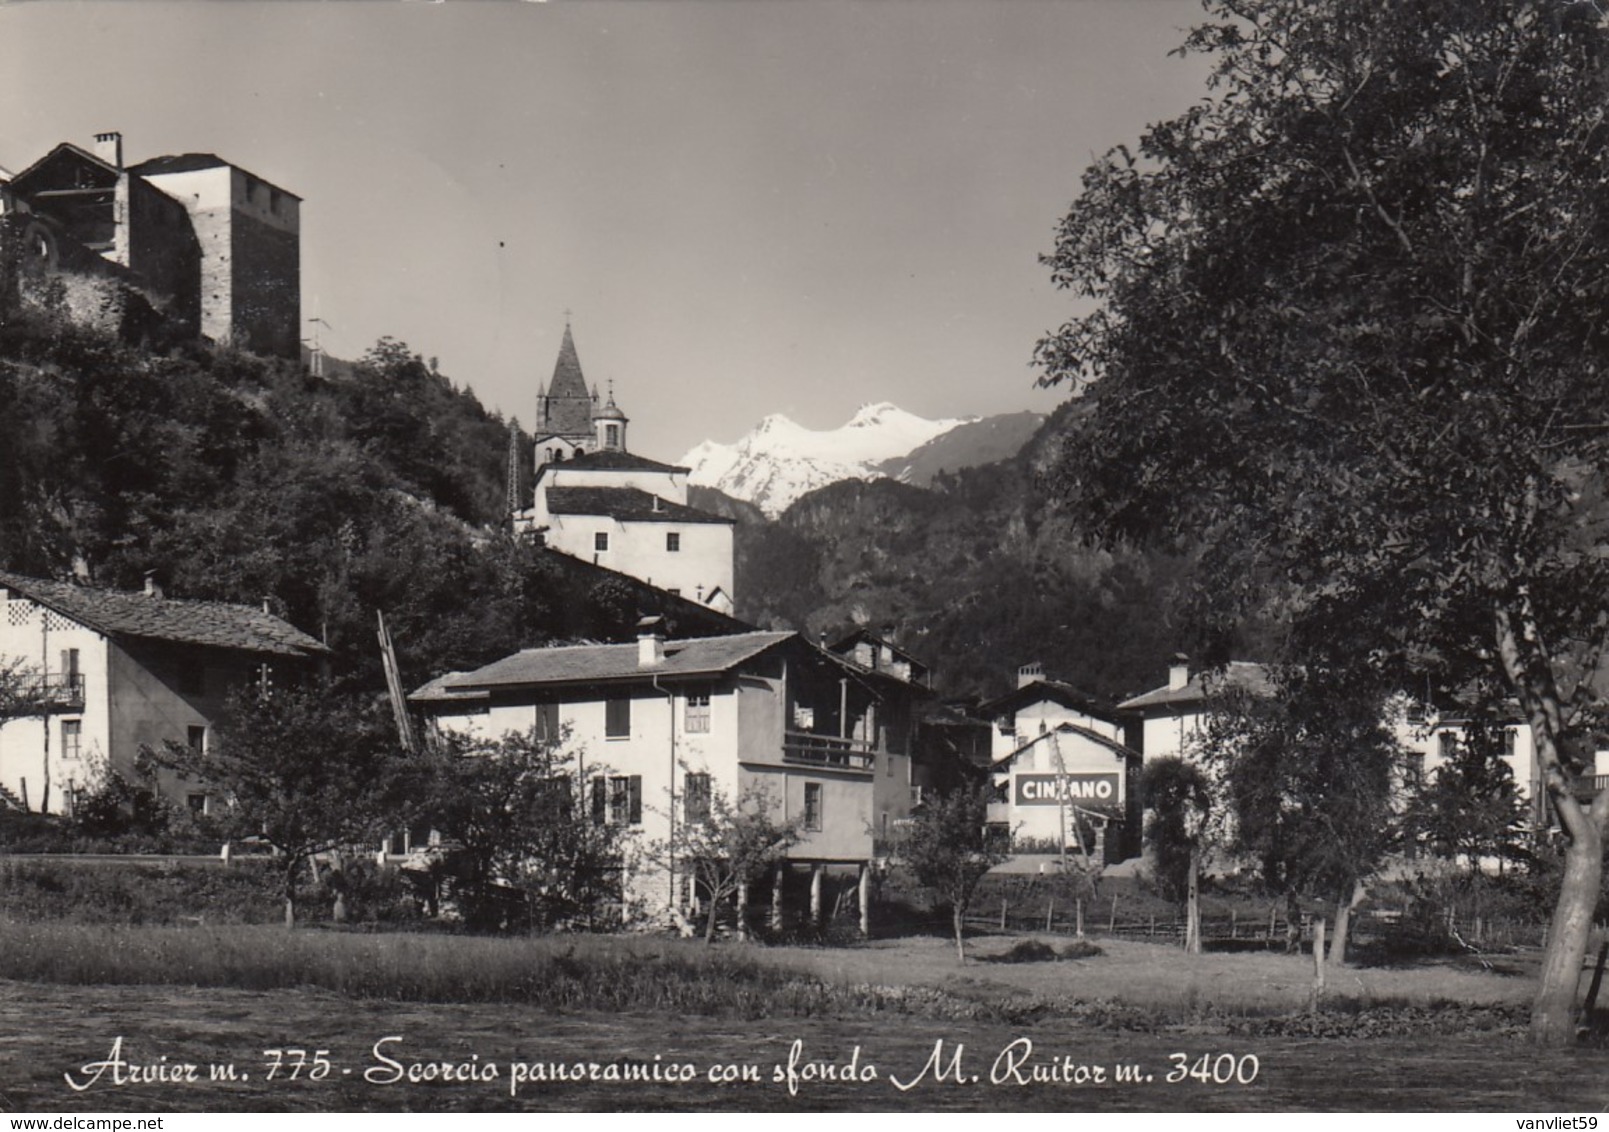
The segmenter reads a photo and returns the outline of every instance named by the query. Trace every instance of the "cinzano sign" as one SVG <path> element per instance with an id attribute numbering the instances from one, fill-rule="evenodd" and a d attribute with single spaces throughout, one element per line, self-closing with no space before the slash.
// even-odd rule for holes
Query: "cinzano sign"
<path id="1" fill-rule="evenodd" d="M 1015 804 L 1019 806 L 1058 805 L 1064 803 L 1111 803 L 1119 800 L 1119 775 L 1101 773 L 1097 774 L 1068 774 L 1064 776 L 1051 774 L 1026 774 L 1015 777 Z"/>

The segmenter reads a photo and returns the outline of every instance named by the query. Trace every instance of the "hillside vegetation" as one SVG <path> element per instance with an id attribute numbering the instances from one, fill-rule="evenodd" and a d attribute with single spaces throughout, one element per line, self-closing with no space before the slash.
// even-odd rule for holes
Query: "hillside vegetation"
<path id="1" fill-rule="evenodd" d="M 620 637 L 652 596 L 638 587 L 504 534 L 508 425 L 401 343 L 387 339 L 333 377 L 316 378 L 294 363 L 192 345 L 159 355 L 75 327 L 64 315 L 12 310 L 0 327 L 0 569 L 132 590 L 151 571 L 169 596 L 269 604 L 276 612 L 332 645 L 339 681 L 382 687 L 374 633 L 375 610 L 384 610 L 396 638 L 405 682 L 415 685 L 442 671 L 477 666 L 515 649 L 553 639 Z M 529 438 L 520 436 L 522 467 L 528 459 Z"/>

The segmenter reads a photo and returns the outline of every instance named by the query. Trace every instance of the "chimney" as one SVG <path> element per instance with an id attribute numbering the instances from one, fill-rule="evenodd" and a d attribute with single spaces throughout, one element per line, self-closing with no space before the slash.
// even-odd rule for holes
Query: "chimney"
<path id="1" fill-rule="evenodd" d="M 665 656 L 664 647 L 663 619 L 657 616 L 643 617 L 638 623 L 638 662 L 640 668 L 656 667 L 662 664 Z"/>
<path id="2" fill-rule="evenodd" d="M 144 577 L 144 596 L 159 599 L 163 598 L 163 590 L 156 580 L 156 570 L 145 570 Z"/>
<path id="3" fill-rule="evenodd" d="M 111 131 L 94 134 L 94 155 L 101 160 L 119 169 L 123 168 L 122 136 L 120 132 Z"/>
<path id="4" fill-rule="evenodd" d="M 271 595 L 264 595 L 262 599 L 262 612 L 268 615 L 272 615 L 272 599 Z"/>
<path id="5" fill-rule="evenodd" d="M 1018 668 L 1017 684 L 1018 688 L 1026 687 L 1043 679 L 1044 671 L 1042 663 L 1037 661 L 1025 664 Z"/>
<path id="6" fill-rule="evenodd" d="M 1183 653 L 1175 654 L 1169 670 L 1168 691 L 1178 691 L 1184 689 L 1189 681 L 1189 672 L 1188 659 Z"/>

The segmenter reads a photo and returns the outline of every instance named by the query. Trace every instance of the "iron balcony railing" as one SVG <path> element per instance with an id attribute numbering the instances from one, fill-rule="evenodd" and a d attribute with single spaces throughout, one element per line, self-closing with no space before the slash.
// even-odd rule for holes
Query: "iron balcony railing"
<path id="1" fill-rule="evenodd" d="M 805 732 L 785 731 L 783 742 L 783 762 L 788 763 L 871 772 L 874 768 L 875 755 L 867 744 L 853 740 Z"/>
<path id="2" fill-rule="evenodd" d="M 85 703 L 84 678 L 81 673 L 66 673 L 36 677 L 28 686 L 28 697 L 46 710 L 82 711 Z"/>

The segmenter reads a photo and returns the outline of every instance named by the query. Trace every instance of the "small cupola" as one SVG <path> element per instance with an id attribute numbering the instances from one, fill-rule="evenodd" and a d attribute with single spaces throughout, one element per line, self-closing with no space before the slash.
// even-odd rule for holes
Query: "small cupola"
<path id="1" fill-rule="evenodd" d="M 626 452 L 626 430 L 629 418 L 616 404 L 611 381 L 606 405 L 594 411 L 593 418 L 597 448 L 599 451 Z"/>

